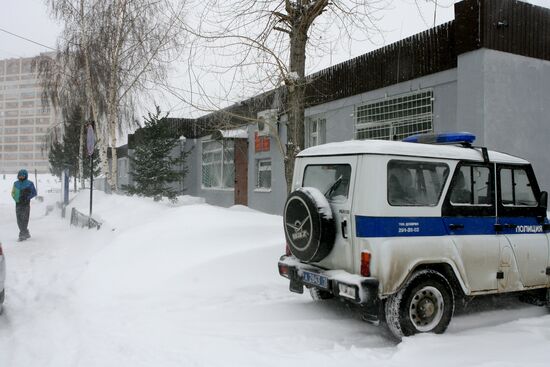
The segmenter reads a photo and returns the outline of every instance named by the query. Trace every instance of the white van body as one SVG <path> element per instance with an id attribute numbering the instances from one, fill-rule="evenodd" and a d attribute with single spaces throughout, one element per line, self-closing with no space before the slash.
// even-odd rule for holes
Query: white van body
<path id="1" fill-rule="evenodd" d="M 547 297 L 550 286 L 550 229 L 546 215 L 546 193 L 541 193 L 529 162 L 517 157 L 472 146 L 440 145 L 373 140 L 325 144 L 302 151 L 296 159 L 292 191 L 314 189 L 326 194 L 327 186 L 332 195 L 327 198 L 335 233 L 331 250 L 324 258 L 314 261 L 302 261 L 290 245 L 290 253 L 282 257 L 279 266 L 281 275 L 291 278 L 291 290 L 300 292 L 300 284 L 367 306 L 372 320 L 396 311 L 386 310 L 388 297 L 394 304 L 407 295 L 404 288 L 422 271 L 425 278 L 439 277 L 438 284 L 447 282 L 453 301 L 447 308 L 454 307 L 454 299 L 464 296 L 538 290 Z M 345 184 L 348 193 L 333 195 L 330 187 L 333 170 Z M 400 325 L 390 328 L 397 336 L 426 331 L 440 331 L 434 325 L 419 327 L 403 332 Z M 408 200 L 391 197 L 407 190 L 415 197 Z M 432 298 L 443 307 L 444 290 Z M 318 274 L 324 286 L 318 287 L 310 273 Z M 416 319 L 413 303 L 408 311 L 400 311 Z M 288 243 L 294 227 L 285 225 Z M 309 274 L 304 282 L 303 271 Z M 341 191 L 342 183 L 335 183 Z M 462 199 L 458 194 L 464 190 Z"/>

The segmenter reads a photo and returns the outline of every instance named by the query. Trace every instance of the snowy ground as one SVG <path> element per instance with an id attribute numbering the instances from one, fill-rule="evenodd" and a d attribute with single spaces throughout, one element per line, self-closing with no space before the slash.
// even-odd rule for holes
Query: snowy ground
<path id="1" fill-rule="evenodd" d="M 288 282 L 278 276 L 276 263 L 284 248 L 281 218 L 260 213 L 241 207 L 225 209 L 203 204 L 200 199 L 186 197 L 177 205 L 121 196 L 94 193 L 94 212 L 105 224 L 99 231 L 74 228 L 56 210 L 46 215 L 46 208 L 60 198 L 58 193 L 47 193 L 47 188 L 59 186 L 52 178 L 44 177 L 37 182 L 44 202 L 34 201 L 31 210 L 31 240 L 18 244 L 14 208 L 9 192 L 12 178 L 0 179 L 0 234 L 7 260 L 7 296 L 4 314 L 0 316 L 0 367 L 131 366 L 403 366 L 548 366 L 550 359 L 550 316 L 545 309 L 513 303 L 505 309 L 478 311 L 456 316 L 445 335 L 423 335 L 407 338 L 399 344 L 388 339 L 382 329 L 359 321 L 359 316 L 337 301 L 314 302 L 307 296 L 288 292 Z M 88 192 L 74 197 L 72 204 L 85 213 L 88 207 Z"/>

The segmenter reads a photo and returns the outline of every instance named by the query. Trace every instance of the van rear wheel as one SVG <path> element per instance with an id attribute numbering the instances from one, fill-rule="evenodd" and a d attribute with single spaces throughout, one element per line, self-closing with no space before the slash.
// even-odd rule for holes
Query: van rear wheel
<path id="1" fill-rule="evenodd" d="M 434 333 L 443 333 L 447 328 L 451 320 L 454 310 L 455 303 L 452 289 L 446 278 L 439 272 L 432 270 L 422 270 L 415 273 L 403 288 L 389 297 L 386 303 L 385 311 L 387 324 L 390 330 L 395 336 L 399 338 L 416 334 L 429 332 Z"/>

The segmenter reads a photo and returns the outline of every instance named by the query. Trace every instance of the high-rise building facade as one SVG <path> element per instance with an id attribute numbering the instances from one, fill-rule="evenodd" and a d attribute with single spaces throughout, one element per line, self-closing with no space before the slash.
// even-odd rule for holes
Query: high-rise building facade
<path id="1" fill-rule="evenodd" d="M 41 98 L 42 91 L 36 71 L 33 67 L 32 58 L 20 58 L 0 60 L 0 173 L 14 173 L 21 168 L 25 168 L 32 172 L 36 169 L 39 172 L 49 172 L 47 139 L 51 129 L 56 123 L 54 109 L 47 106 L 43 106 Z"/>

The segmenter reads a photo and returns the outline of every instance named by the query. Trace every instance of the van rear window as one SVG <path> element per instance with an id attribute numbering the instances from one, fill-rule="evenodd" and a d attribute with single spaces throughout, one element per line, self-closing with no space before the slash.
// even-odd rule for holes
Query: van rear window
<path id="1" fill-rule="evenodd" d="M 308 165 L 305 170 L 302 187 L 313 187 L 319 190 L 330 200 L 346 199 L 348 196 L 351 172 L 351 166 L 347 164 L 329 164 L 325 165 Z"/>
<path id="2" fill-rule="evenodd" d="M 388 181 L 387 193 L 388 203 L 393 206 L 437 206 L 444 186 L 449 174 L 449 168 L 446 164 L 440 163 L 397 160 L 393 160 L 388 163 L 387 172 L 387 183 Z"/>

